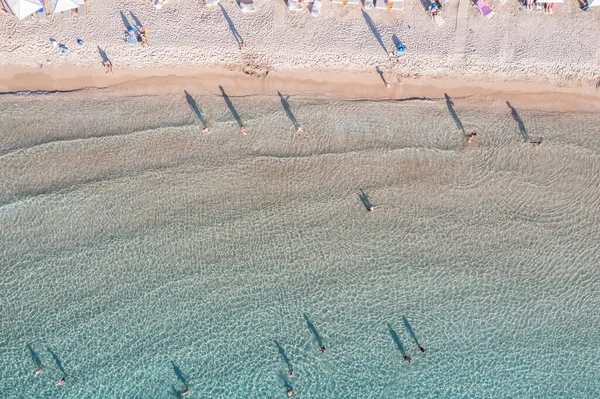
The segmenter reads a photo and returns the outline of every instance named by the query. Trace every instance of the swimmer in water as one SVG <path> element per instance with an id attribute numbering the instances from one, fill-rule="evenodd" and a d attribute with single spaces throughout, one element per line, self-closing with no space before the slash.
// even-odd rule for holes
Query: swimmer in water
<path id="1" fill-rule="evenodd" d="M 470 133 L 466 136 L 467 140 L 467 142 L 469 142 L 473 141 L 474 137 L 478 134 L 476 132 L 472 132 Z"/>
<path id="2" fill-rule="evenodd" d="M 34 376 L 38 376 L 42 371 L 42 369 L 36 369 L 34 372 Z"/>
<path id="3" fill-rule="evenodd" d="M 65 381 L 65 377 L 61 377 L 56 383 L 57 386 L 60 386 L 64 385 Z"/>
<path id="4" fill-rule="evenodd" d="M 286 390 L 288 391 L 286 392 L 288 397 L 293 397 L 294 393 L 293 389 L 290 388 Z"/>
<path id="5" fill-rule="evenodd" d="M 185 396 L 189 394 L 190 392 L 190 390 L 186 388 L 187 389 L 182 390 L 181 392 L 181 396 Z"/>
<path id="6" fill-rule="evenodd" d="M 325 346 L 321 346 L 320 348 L 320 352 L 322 353 L 326 353 L 327 351 L 326 347 Z"/>
<path id="7" fill-rule="evenodd" d="M 424 353 L 425 351 L 425 350 L 419 343 L 418 345 L 418 351 Z"/>
<path id="8" fill-rule="evenodd" d="M 202 130 L 202 133 L 208 133 L 210 132 L 210 128 L 209 126 L 205 126 Z"/>
<path id="9" fill-rule="evenodd" d="M 290 368 L 288 371 L 288 376 L 289 374 L 290 378 L 294 378 L 295 376 L 294 370 Z"/>
<path id="10" fill-rule="evenodd" d="M 241 128 L 241 133 L 244 135 L 248 134 L 247 133 L 247 131 L 245 127 L 243 125 Z"/>
<path id="11" fill-rule="evenodd" d="M 412 360 L 409 356 L 405 355 L 403 357 L 405 361 L 410 362 L 408 363 L 412 362 Z"/>
<path id="12" fill-rule="evenodd" d="M 531 144 L 535 147 L 537 147 L 541 146 L 542 142 L 541 140 L 534 140 L 536 141 L 530 140 L 529 143 Z"/>

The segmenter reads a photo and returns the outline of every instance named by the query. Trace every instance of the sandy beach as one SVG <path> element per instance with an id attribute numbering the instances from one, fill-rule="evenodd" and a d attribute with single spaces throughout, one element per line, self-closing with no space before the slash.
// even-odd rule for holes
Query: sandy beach
<path id="1" fill-rule="evenodd" d="M 99 1 L 89 0 L 87 17 L 66 18 L 61 14 L 49 15 L 47 21 L 21 22 L 8 15 L 0 16 L 0 92 L 48 90 L 66 91 L 87 88 L 105 88 L 142 94 L 174 92 L 187 88 L 202 94 L 218 93 L 218 84 L 227 84 L 232 95 L 272 94 L 282 89 L 290 93 L 358 98 L 437 98 L 450 91 L 453 96 L 489 95 L 503 93 L 518 97 L 527 94 L 522 105 L 552 111 L 598 111 L 599 92 L 596 87 L 600 74 L 600 50 L 589 42 L 600 30 L 600 12 L 582 12 L 578 1 L 570 0 L 555 7 L 553 15 L 527 10 L 515 1 L 505 3 L 489 2 L 496 15 L 490 19 L 483 18 L 475 7 L 469 4 L 465 23 L 459 23 L 457 0 L 450 1 L 441 14 L 447 23 L 439 27 L 434 24 L 421 2 L 407 2 L 403 11 L 365 10 L 360 6 L 339 6 L 324 0 L 321 16 L 314 19 L 306 9 L 300 12 L 289 11 L 284 1 L 257 0 L 257 13 L 243 14 L 235 2 L 223 2 L 223 7 L 208 7 L 198 0 L 173 0 L 161 10 L 156 10 L 149 2 Z M 150 46 L 130 45 L 123 40 L 126 25 L 139 23 L 150 28 Z M 393 66 L 386 53 L 393 49 L 395 39 L 405 44 L 406 52 L 400 65 Z M 114 64 L 115 73 L 107 76 L 101 66 L 100 48 Z M 268 79 L 249 77 L 243 72 L 249 69 L 269 73 Z M 384 70 L 383 77 L 393 85 L 391 90 L 385 89 L 375 67 Z M 50 37 L 70 49 L 64 54 L 50 44 Z M 244 40 L 248 48 L 240 51 L 236 38 Z M 483 106 L 494 100 L 476 99 Z"/>

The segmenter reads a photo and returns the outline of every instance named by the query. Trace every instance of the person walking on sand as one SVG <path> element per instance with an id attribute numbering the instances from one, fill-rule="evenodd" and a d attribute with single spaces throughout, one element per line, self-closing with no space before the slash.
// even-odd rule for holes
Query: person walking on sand
<path id="1" fill-rule="evenodd" d="M 112 64 L 110 60 L 104 60 L 102 63 L 105 69 L 105 73 L 111 73 L 113 72 L 112 68 Z"/>
<path id="2" fill-rule="evenodd" d="M 472 132 L 470 133 L 466 136 L 467 140 L 467 142 L 469 142 L 473 141 L 474 137 L 478 134 L 476 132 Z"/>

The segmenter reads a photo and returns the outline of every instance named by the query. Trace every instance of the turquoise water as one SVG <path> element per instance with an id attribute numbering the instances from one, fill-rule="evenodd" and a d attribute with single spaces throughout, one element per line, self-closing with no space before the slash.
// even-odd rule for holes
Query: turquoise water
<path id="1" fill-rule="evenodd" d="M 277 96 L 230 98 L 249 133 L 244 137 L 221 97 L 196 97 L 202 118 L 195 117 L 184 97 L 123 97 L 89 94 L 1 97 L 0 152 L 0 360 L 1 398 L 174 398 L 188 384 L 193 398 L 281 398 L 290 384 L 299 398 L 600 398 L 600 282 L 599 257 L 600 185 L 600 115 L 517 111 L 527 134 L 545 141 L 539 149 L 525 143 L 509 107 L 493 110 L 473 109 L 457 99 L 453 110 L 467 131 L 477 130 L 476 143 L 467 144 L 444 100 L 416 102 L 339 101 L 289 97 L 289 107 L 306 134 L 297 135 Z M 323 355 L 303 315 L 308 315 L 329 351 Z M 370 216 L 358 197 L 362 188 L 378 208 Z M 278 342 L 298 376 L 288 380 L 287 366 L 274 341 Z M 388 322 L 412 362 L 405 362 L 389 330 Z M 403 316 L 426 352 L 418 353 Z M 212 127 L 210 134 L 202 134 L 203 119 Z M 44 372 L 34 377 L 37 356 Z M 64 387 L 54 386 L 64 372 L 67 376 Z"/>

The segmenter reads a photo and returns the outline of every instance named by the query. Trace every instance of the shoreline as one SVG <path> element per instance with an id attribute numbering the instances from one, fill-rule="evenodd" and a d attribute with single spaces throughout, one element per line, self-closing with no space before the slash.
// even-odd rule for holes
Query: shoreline
<path id="1" fill-rule="evenodd" d="M 186 90 L 193 95 L 220 95 L 219 85 L 224 86 L 231 96 L 265 95 L 277 95 L 278 90 L 286 94 L 318 98 L 331 98 L 353 100 L 392 100 L 397 101 L 445 99 L 445 94 L 482 108 L 505 106 L 505 101 L 509 100 L 520 108 L 550 112 L 570 112 L 577 113 L 600 112 L 600 89 L 596 88 L 594 82 L 565 82 L 554 84 L 541 80 L 498 80 L 490 76 L 480 78 L 428 77 L 401 77 L 399 84 L 396 76 L 386 73 L 385 78 L 393 84 L 390 89 L 385 88 L 381 77 L 374 73 L 300 70 L 271 70 L 266 78 L 245 75 L 242 67 L 222 66 L 124 68 L 115 67 L 114 74 L 106 75 L 101 66 L 94 68 L 73 65 L 49 66 L 37 68 L 3 64 L 0 68 L 0 94 L 15 94 L 21 92 L 79 92 L 84 92 L 88 95 L 135 96 L 146 95 L 174 95 Z"/>

